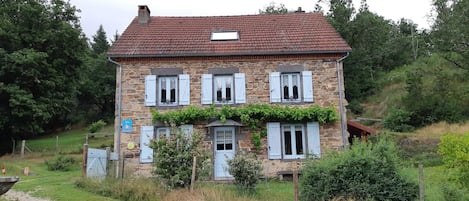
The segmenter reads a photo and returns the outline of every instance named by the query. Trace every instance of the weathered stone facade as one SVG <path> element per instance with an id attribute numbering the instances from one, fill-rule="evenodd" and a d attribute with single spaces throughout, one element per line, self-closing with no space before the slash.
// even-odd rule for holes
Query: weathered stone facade
<path id="1" fill-rule="evenodd" d="M 233 67 L 238 68 L 239 72 L 245 74 L 246 90 L 246 104 L 255 103 L 270 104 L 269 73 L 277 71 L 279 66 L 302 66 L 305 71 L 312 71 L 313 79 L 314 103 L 298 103 L 297 106 L 308 106 L 312 104 L 324 107 L 333 106 L 339 114 L 339 100 L 337 64 L 337 60 L 344 56 L 343 54 L 326 54 L 322 55 L 301 55 L 265 56 L 206 57 L 151 58 L 121 59 L 116 61 L 122 65 L 122 79 L 118 69 L 117 73 L 117 87 L 122 80 L 121 119 L 133 119 L 133 129 L 131 133 L 122 133 L 119 145 L 126 159 L 124 171 L 129 173 L 147 175 L 153 168 L 153 164 L 140 164 L 138 158 L 139 153 L 138 146 L 134 149 L 128 149 L 128 142 L 139 145 L 140 131 L 140 126 L 153 126 L 151 110 L 156 109 L 161 111 L 184 108 L 181 106 L 164 108 L 160 107 L 148 107 L 144 105 L 145 85 L 145 75 L 151 75 L 151 69 L 162 68 L 182 68 L 184 74 L 190 74 L 190 105 L 201 106 L 201 74 L 207 74 L 209 68 L 224 68 Z M 320 125 L 320 134 L 321 150 L 339 149 L 343 144 L 340 120 L 326 125 Z M 267 145 L 263 138 L 263 150 L 258 155 L 264 165 L 264 174 L 268 176 L 276 176 L 278 172 L 290 170 L 292 160 L 268 160 L 267 155 Z M 250 129 L 243 127 L 236 132 L 236 150 L 252 150 Z M 199 129 L 203 133 L 208 133 L 204 125 L 195 125 L 195 129 Z M 115 125 L 120 125 L 117 116 Z M 115 136 L 117 144 L 118 132 Z M 213 144 L 209 140 L 208 145 Z"/>

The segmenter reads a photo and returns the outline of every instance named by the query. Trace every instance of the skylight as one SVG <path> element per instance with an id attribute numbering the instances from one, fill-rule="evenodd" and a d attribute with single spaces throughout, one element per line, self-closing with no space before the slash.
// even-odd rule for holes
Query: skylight
<path id="1" fill-rule="evenodd" d="M 221 32 L 212 32 L 211 35 L 211 41 L 224 41 L 239 40 L 239 32 L 237 31 L 225 31 Z"/>

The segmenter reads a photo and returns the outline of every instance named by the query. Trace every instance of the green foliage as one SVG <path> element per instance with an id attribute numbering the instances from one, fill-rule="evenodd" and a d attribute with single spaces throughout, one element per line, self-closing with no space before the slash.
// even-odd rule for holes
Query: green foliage
<path id="1" fill-rule="evenodd" d="M 267 121 L 284 121 L 288 122 L 293 121 L 317 121 L 322 124 L 334 121 L 338 119 L 335 109 L 331 107 L 323 108 L 315 105 L 305 108 L 263 104 L 250 104 L 239 107 L 231 107 L 227 105 L 223 105 L 220 110 L 214 106 L 202 108 L 193 106 L 187 107 L 181 110 L 173 110 L 160 113 L 156 110 L 153 111 L 153 121 L 156 122 L 156 121 L 179 125 L 187 123 L 193 123 L 197 121 L 206 121 L 213 118 L 219 119 L 223 122 L 227 119 L 237 119 L 246 124 L 252 129 L 257 129 L 259 123 Z"/>
<path id="2" fill-rule="evenodd" d="M 469 200 L 469 195 L 467 195 L 465 191 L 457 186 L 457 185 L 447 182 L 445 182 L 440 185 L 443 195 L 445 201 L 456 201 Z"/>
<path id="3" fill-rule="evenodd" d="M 432 40 L 435 50 L 441 54 L 446 59 L 456 66 L 463 69 L 469 70 L 469 48 L 467 47 L 469 39 L 469 27 L 463 25 L 469 24 L 469 18 L 466 16 L 469 11 L 469 1 L 465 0 L 433 0 L 433 5 L 437 15 L 432 30 Z"/>
<path id="4" fill-rule="evenodd" d="M 355 100 L 353 100 L 345 107 L 348 109 L 353 113 L 356 114 L 362 114 L 364 110 L 362 106 L 360 105 L 359 101 Z"/>
<path id="5" fill-rule="evenodd" d="M 227 161 L 229 167 L 228 171 L 235 179 L 234 183 L 238 188 L 241 192 L 254 193 L 256 189 L 256 186 L 259 182 L 262 170 L 262 165 L 260 161 L 256 159 L 254 155 L 249 155 L 245 153 L 237 152 L 233 158 Z"/>
<path id="6" fill-rule="evenodd" d="M 197 177 L 200 178 L 207 175 L 210 170 L 207 162 L 209 157 L 207 150 L 203 146 L 203 141 L 202 136 L 198 133 L 192 133 L 191 136 L 187 136 L 180 132 L 172 132 L 170 138 L 161 138 L 151 142 L 151 146 L 154 150 L 154 162 L 156 169 L 154 173 L 164 180 L 169 188 L 182 187 L 186 187 L 190 185 L 193 161 L 193 157 L 197 157 Z"/>
<path id="7" fill-rule="evenodd" d="M 76 162 L 74 158 L 70 156 L 59 155 L 53 159 L 49 161 L 50 160 L 46 160 L 44 161 L 49 171 L 69 171 L 73 165 L 75 165 Z"/>
<path id="8" fill-rule="evenodd" d="M 94 122 L 90 125 L 89 125 L 87 129 L 90 133 L 94 133 L 100 130 L 105 126 L 106 126 L 106 122 L 104 120 L 101 120 Z"/>
<path id="9" fill-rule="evenodd" d="M 67 125 L 71 120 L 70 112 L 76 108 L 77 102 L 76 97 L 78 93 L 77 86 L 80 80 L 80 68 L 83 63 L 83 57 L 87 48 L 86 39 L 82 33 L 76 13 L 77 9 L 65 1 L 60 0 L 48 1 L 26 0 L 24 1 L 1 1 L 0 6 L 0 12 L 2 16 L 0 20 L 0 120 L 0 133 L 9 137 L 20 138 L 28 137 L 43 133 L 46 130 Z"/>
<path id="10" fill-rule="evenodd" d="M 120 200 L 133 201 L 156 201 L 160 199 L 164 193 L 164 188 L 158 185 L 156 180 L 142 178 L 134 179 L 108 179 L 102 180 L 80 179 L 75 182 L 75 186 L 79 188 L 102 196 L 115 198 Z"/>
<path id="11" fill-rule="evenodd" d="M 261 135 L 260 133 L 254 133 L 251 138 L 252 144 L 253 144 L 256 151 L 258 152 L 262 150 L 262 146 Z"/>
<path id="12" fill-rule="evenodd" d="M 288 13 L 288 9 L 286 8 L 284 4 L 281 3 L 278 5 L 277 6 L 275 2 L 270 2 L 268 6 L 265 6 L 263 10 L 259 10 L 259 14 L 284 14 Z"/>
<path id="13" fill-rule="evenodd" d="M 394 108 L 389 111 L 389 113 L 385 116 L 383 124 L 385 128 L 392 130 L 390 131 L 401 132 L 410 132 L 414 130 L 415 129 L 412 125 L 408 125 L 411 119 L 412 113 L 402 109 L 400 109 Z"/>
<path id="14" fill-rule="evenodd" d="M 314 160 L 307 164 L 302 171 L 302 177 L 300 178 L 301 200 L 329 200 L 335 197 L 343 197 L 348 199 L 359 200 L 413 200 L 417 198 L 418 192 L 418 188 L 417 184 L 409 181 L 398 173 L 400 170 L 398 164 L 397 150 L 395 146 L 390 140 L 380 139 L 375 143 L 367 143 L 365 144 L 357 142 L 349 149 L 342 152 L 335 152 L 331 153 L 320 160 Z"/>
<path id="15" fill-rule="evenodd" d="M 440 142 L 438 153 L 443 156 L 443 161 L 445 165 L 449 168 L 455 169 L 459 173 L 451 176 L 460 182 L 460 184 L 469 189 L 469 132 L 467 134 L 460 136 L 449 134 L 445 135 L 441 137 L 441 144 Z"/>

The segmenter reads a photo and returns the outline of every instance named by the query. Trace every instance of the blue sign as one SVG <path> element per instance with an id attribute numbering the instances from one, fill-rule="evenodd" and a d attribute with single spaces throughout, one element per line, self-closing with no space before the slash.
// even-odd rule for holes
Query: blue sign
<path id="1" fill-rule="evenodd" d="M 124 119 L 122 122 L 122 128 L 121 132 L 127 133 L 131 133 L 132 131 L 132 125 L 133 123 L 131 119 Z"/>

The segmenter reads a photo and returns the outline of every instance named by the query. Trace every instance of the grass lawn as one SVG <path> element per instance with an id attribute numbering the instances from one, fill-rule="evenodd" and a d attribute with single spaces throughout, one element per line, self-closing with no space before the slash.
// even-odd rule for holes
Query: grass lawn
<path id="1" fill-rule="evenodd" d="M 76 188 L 74 182 L 81 177 L 80 163 L 79 163 L 69 171 L 65 172 L 57 171 L 48 171 L 44 161 L 54 157 L 49 157 L 29 158 L 21 159 L 17 156 L 13 158 L 10 156 L 1 157 L 0 164 L 7 166 L 6 167 L 8 176 L 20 176 L 20 181 L 14 185 L 12 189 L 19 191 L 30 192 L 32 196 L 47 198 L 57 201 L 92 201 L 99 200 L 108 201 L 115 200 L 90 193 Z M 29 167 L 30 175 L 25 177 L 23 174 L 24 167 Z M 72 155 L 78 159 L 81 158 L 81 155 Z"/>

